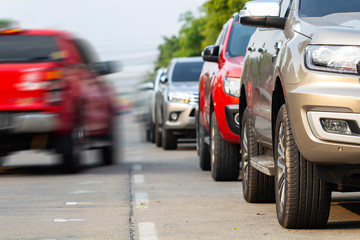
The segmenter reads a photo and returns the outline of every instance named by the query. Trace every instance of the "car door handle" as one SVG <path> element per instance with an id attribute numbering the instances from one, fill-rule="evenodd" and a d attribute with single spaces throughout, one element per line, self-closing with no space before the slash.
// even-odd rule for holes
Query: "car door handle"
<path id="1" fill-rule="evenodd" d="M 259 52 L 262 54 L 266 53 L 268 51 L 264 48 L 259 48 L 258 51 Z"/>
<path id="2" fill-rule="evenodd" d="M 253 52 L 257 50 L 253 47 L 248 47 L 248 49 L 247 50 L 251 52 Z"/>

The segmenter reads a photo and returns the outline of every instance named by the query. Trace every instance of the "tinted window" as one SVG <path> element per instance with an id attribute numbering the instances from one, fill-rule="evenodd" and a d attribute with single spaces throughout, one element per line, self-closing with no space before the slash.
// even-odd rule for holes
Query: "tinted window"
<path id="1" fill-rule="evenodd" d="M 174 68 L 172 77 L 172 81 L 175 82 L 197 81 L 199 81 L 201 71 L 203 64 L 203 62 L 186 62 L 184 63 L 177 63 Z"/>
<path id="2" fill-rule="evenodd" d="M 356 12 L 360 12 L 360 1 L 358 0 L 341 0 L 343 1 L 335 0 L 301 0 L 299 16 L 302 17 L 322 17 L 331 14 L 337 13 Z"/>
<path id="3" fill-rule="evenodd" d="M 256 29 L 257 28 L 244 26 L 239 23 L 234 23 L 231 32 L 227 48 L 226 56 L 228 57 L 245 56 L 247 46 L 250 38 L 253 33 Z"/>
<path id="4" fill-rule="evenodd" d="M 56 60 L 60 57 L 60 53 L 56 44 L 55 40 L 53 36 L 44 36 L 26 35 L 28 36 L 20 35 L 4 35 L 0 37 L 0 62 L 36 62 Z"/>

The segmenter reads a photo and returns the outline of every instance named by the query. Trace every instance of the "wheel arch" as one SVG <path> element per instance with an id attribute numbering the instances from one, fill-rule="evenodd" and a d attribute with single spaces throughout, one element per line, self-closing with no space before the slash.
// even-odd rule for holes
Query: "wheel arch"
<path id="1" fill-rule="evenodd" d="M 275 84 L 275 85 L 272 98 L 271 118 L 272 126 L 272 143 L 276 142 L 275 141 L 275 132 L 277 116 L 281 106 L 285 103 L 286 103 L 285 96 L 283 88 L 283 85 L 281 80 L 280 77 L 277 77 Z M 273 145 L 273 151 L 274 149 L 274 143 Z"/>
<path id="2" fill-rule="evenodd" d="M 243 116 L 245 110 L 247 106 L 247 101 L 246 96 L 245 85 L 243 84 L 242 83 L 240 91 L 239 106 L 239 114 L 240 120 L 244 117 Z M 241 120 L 240 122 L 240 129 L 242 129 L 242 128 L 241 124 L 242 126 Z"/>

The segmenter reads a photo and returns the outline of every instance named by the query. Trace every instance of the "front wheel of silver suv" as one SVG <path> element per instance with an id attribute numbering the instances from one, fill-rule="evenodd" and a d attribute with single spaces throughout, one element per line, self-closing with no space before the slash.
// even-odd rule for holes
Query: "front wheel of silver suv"
<path id="1" fill-rule="evenodd" d="M 320 228 L 325 226 L 328 220 L 331 201 L 331 192 L 330 185 L 326 182 L 318 178 L 315 164 L 308 161 L 302 156 L 297 147 L 293 134 L 288 112 L 285 103 L 280 109 L 277 117 L 274 148 L 275 154 L 275 167 L 276 171 L 275 178 L 275 184 L 276 206 L 278 220 L 281 225 L 286 228 L 293 228 L 297 229 L 308 228 Z"/>

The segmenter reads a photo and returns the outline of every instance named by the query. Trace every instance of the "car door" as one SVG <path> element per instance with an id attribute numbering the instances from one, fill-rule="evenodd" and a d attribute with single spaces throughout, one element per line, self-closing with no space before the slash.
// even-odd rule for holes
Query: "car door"
<path id="1" fill-rule="evenodd" d="M 209 129 L 211 116 L 210 113 L 211 106 L 212 86 L 214 79 L 216 75 L 219 71 L 219 65 L 218 63 L 214 63 L 206 62 L 207 66 L 206 65 L 207 69 L 204 75 L 204 108 L 203 112 L 205 120 L 204 124 L 207 129 Z M 229 26 L 228 28 L 229 23 L 226 23 L 223 27 L 223 28 L 219 35 L 215 44 L 219 46 L 219 55 L 220 55 L 223 49 L 224 42 L 225 40 L 225 35 L 226 37 Z"/>
<path id="2" fill-rule="evenodd" d="M 91 65 L 96 62 L 96 58 L 87 43 L 82 40 L 76 39 L 74 41 L 75 47 L 83 61 L 83 67 L 80 67 L 81 71 L 81 75 L 80 84 L 81 84 L 80 99 L 81 106 L 78 107 L 83 119 L 81 120 L 86 132 L 91 135 L 96 134 L 94 135 L 102 134 L 109 130 L 108 128 L 111 120 L 111 105 L 110 92 L 101 76 L 99 76 L 91 70 Z"/>
<path id="3" fill-rule="evenodd" d="M 271 112 L 272 104 L 272 96 L 276 78 L 274 77 L 275 63 L 280 49 L 285 42 L 285 37 L 282 29 L 272 29 L 264 28 L 260 30 L 262 37 L 258 38 L 261 40 L 257 50 L 259 55 L 259 71 L 257 88 L 257 92 L 259 101 L 256 107 L 256 112 L 255 127 L 257 131 L 257 136 L 258 140 L 271 143 L 272 139 L 272 116 Z M 283 0 L 281 3 L 281 7 L 280 16 L 283 17 L 288 14 L 289 7 L 291 3 L 291 0 Z"/>

